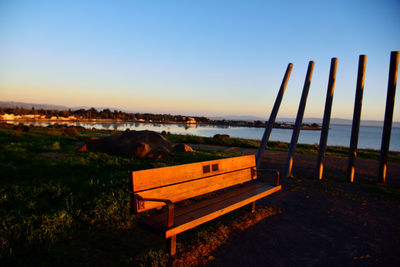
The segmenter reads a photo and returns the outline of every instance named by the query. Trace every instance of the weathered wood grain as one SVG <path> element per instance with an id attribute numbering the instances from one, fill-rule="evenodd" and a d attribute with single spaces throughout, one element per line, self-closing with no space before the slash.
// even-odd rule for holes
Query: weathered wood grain
<path id="1" fill-rule="evenodd" d="M 182 183 L 188 181 L 233 171 L 249 168 L 255 166 L 255 159 L 254 155 L 245 155 L 247 156 L 236 157 L 224 159 L 187 164 L 175 166 L 160 168 L 132 172 L 133 186 L 133 192 L 137 192 L 173 184 Z M 209 172 L 203 173 L 203 167 L 210 166 Z"/>
<path id="2" fill-rule="evenodd" d="M 252 180 L 252 172 L 250 168 L 237 171 L 213 176 L 201 179 L 194 180 L 183 183 L 175 184 L 141 192 L 136 194 L 143 198 L 152 198 L 167 199 L 174 203 L 180 201 L 201 195 L 239 184 L 247 182 Z M 164 206 L 166 204 L 161 202 L 145 201 L 143 206 L 139 205 L 137 211 L 140 212 L 151 209 Z"/>
<path id="3" fill-rule="evenodd" d="M 202 224 L 227 213 L 251 203 L 264 197 L 281 190 L 281 186 L 269 186 L 265 184 L 255 184 L 254 188 L 236 196 L 230 198 L 226 198 L 222 201 L 218 202 L 213 205 L 208 205 L 201 209 L 193 210 L 193 213 L 187 214 L 176 218 L 175 226 L 167 230 L 165 234 L 166 238 L 173 236 Z"/>
<path id="4" fill-rule="evenodd" d="M 236 209 L 244 206 L 271 194 L 280 190 L 281 190 L 281 186 L 272 186 L 265 183 L 255 181 L 234 189 L 230 191 L 221 193 L 211 198 L 201 200 L 193 204 L 176 208 L 175 213 L 174 226 L 168 230 L 167 221 L 167 212 L 163 212 L 149 218 L 144 219 L 141 222 L 152 228 L 156 229 L 160 232 L 165 232 L 166 238 L 180 233 L 225 214 Z"/>

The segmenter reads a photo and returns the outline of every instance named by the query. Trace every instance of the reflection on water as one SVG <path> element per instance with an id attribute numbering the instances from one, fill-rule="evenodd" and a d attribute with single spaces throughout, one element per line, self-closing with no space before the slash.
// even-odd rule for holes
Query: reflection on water
<path id="1" fill-rule="evenodd" d="M 260 140 L 264 132 L 264 128 L 241 127 L 209 125 L 196 125 L 174 124 L 145 123 L 131 122 L 57 122 L 58 124 L 62 124 L 70 126 L 81 126 L 89 129 L 94 128 L 108 130 L 113 129 L 123 131 L 127 129 L 134 130 L 149 130 L 159 132 L 165 131 L 175 134 L 184 134 L 211 137 L 217 134 L 227 134 L 233 137 L 252 139 Z M 365 148 L 380 149 L 382 134 L 382 127 L 360 126 L 358 148 Z M 351 125 L 331 125 L 328 140 L 328 145 L 335 146 L 344 146 L 348 147 L 350 143 Z M 299 143 L 308 144 L 318 144 L 320 137 L 320 131 L 307 130 L 300 132 Z M 290 142 L 292 133 L 292 129 L 273 129 L 270 138 L 271 141 L 275 141 Z M 400 128 L 392 128 L 390 150 L 395 151 L 400 151 Z M 56 122 L 26 122 L 27 125 L 33 124 L 35 126 L 47 126 Z M 14 122 L 15 125 L 21 122 Z"/>

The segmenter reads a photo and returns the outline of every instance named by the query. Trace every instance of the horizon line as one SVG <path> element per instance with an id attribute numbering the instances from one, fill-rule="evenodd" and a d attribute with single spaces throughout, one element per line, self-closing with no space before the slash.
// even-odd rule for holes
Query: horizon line
<path id="1" fill-rule="evenodd" d="M 93 108 L 97 110 L 101 110 L 108 109 L 115 111 L 120 111 L 130 113 L 135 113 L 164 114 L 175 115 L 179 116 L 202 117 L 212 118 L 213 117 L 221 118 L 230 117 L 253 117 L 258 120 L 262 119 L 263 120 L 267 121 L 268 118 L 265 118 L 260 115 L 251 115 L 247 114 L 239 115 L 216 115 L 218 114 L 210 115 L 190 115 L 182 114 L 171 112 L 170 113 L 164 112 L 160 112 L 138 111 L 134 110 L 117 108 L 113 107 L 104 107 L 82 106 L 71 106 L 56 104 L 49 104 L 37 103 L 14 101 L 0 101 L 0 103 L 9 104 L 15 104 L 32 105 L 32 107 L 35 108 L 33 105 L 44 106 L 51 106 L 58 107 L 58 109 L 52 109 L 55 110 L 74 109 L 74 110 L 79 109 L 89 109 Z M 384 120 L 368 119 L 363 119 L 360 121 L 367 122 L 384 122 Z M 275 121 L 284 119 L 295 120 L 297 117 L 279 117 L 279 115 Z M 331 119 L 339 120 L 352 121 L 351 117 L 350 119 L 339 117 L 331 117 Z M 324 118 L 322 117 L 305 117 L 302 119 L 314 119 L 321 120 Z M 392 123 L 400 123 L 400 121 L 392 121 Z"/>

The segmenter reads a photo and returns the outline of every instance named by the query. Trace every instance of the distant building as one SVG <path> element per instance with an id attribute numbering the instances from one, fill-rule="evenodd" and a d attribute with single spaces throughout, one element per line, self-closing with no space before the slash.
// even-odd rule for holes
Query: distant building
<path id="1" fill-rule="evenodd" d="M 186 121 L 184 122 L 187 124 L 196 124 L 197 123 L 195 119 L 192 117 L 188 117 Z"/>
<path id="2" fill-rule="evenodd" d="M 2 120 L 14 120 L 14 115 L 13 114 L 9 114 L 5 113 L 7 114 L 0 115 Z"/>
<path id="3" fill-rule="evenodd" d="M 21 116 L 19 115 L 10 114 L 4 113 L 6 114 L 0 115 L 1 119 L 1 120 L 5 120 L 7 121 L 21 119 Z"/>
<path id="4" fill-rule="evenodd" d="M 33 114 L 28 114 L 26 115 L 22 115 L 22 119 L 34 119 L 35 117 L 35 115 Z"/>

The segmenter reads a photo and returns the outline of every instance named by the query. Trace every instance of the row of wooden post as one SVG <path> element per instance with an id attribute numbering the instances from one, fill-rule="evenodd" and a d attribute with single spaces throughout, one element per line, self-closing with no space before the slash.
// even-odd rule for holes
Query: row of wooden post
<path id="1" fill-rule="evenodd" d="M 388 87 L 385 114 L 380 157 L 378 179 L 378 183 L 385 183 L 386 179 L 387 161 L 393 117 L 399 58 L 399 51 L 393 51 L 391 54 L 390 63 Z M 359 61 L 355 101 L 353 116 L 347 173 L 347 181 L 351 183 L 354 181 L 354 176 L 355 170 L 354 166 L 357 156 L 357 148 L 360 124 L 366 65 L 366 55 L 360 55 Z M 333 57 L 331 62 L 327 93 L 321 134 L 315 175 L 316 179 L 321 180 L 323 176 L 323 164 L 327 143 L 330 122 L 338 59 Z M 290 176 L 293 163 L 293 158 L 298 140 L 312 77 L 314 66 L 314 62 L 310 61 L 308 67 L 305 81 L 290 145 L 283 175 L 286 178 Z M 272 111 L 259 147 L 256 156 L 257 167 L 259 167 L 274 123 L 293 67 L 292 62 L 288 66 Z"/>

